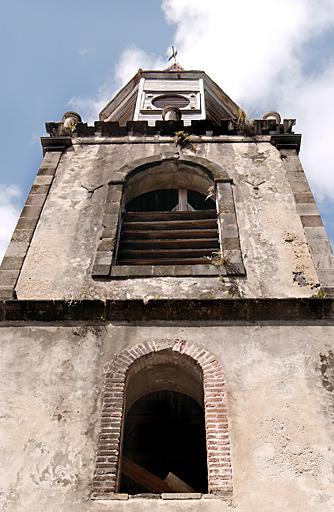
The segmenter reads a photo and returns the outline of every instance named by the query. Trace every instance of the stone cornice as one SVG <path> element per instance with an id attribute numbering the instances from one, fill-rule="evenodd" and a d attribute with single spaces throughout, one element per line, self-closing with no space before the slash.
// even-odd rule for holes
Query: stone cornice
<path id="1" fill-rule="evenodd" d="M 181 299 L 151 300 L 145 304 L 143 300 L 108 300 L 104 301 L 94 300 L 73 301 L 55 300 L 16 300 L 0 301 L 0 321 L 5 322 L 27 321 L 44 322 L 82 321 L 89 322 L 124 321 L 130 322 L 143 321 L 227 321 L 247 323 L 252 322 L 297 322 L 312 323 L 322 321 L 334 323 L 334 298 L 319 299 L 313 298 L 289 298 L 287 299 L 229 299 L 195 300 Z"/>
<path id="2" fill-rule="evenodd" d="M 51 137 L 42 137 L 41 140 L 44 152 L 65 149 L 77 140 L 83 143 L 89 139 L 89 143 L 107 143 L 110 138 L 121 138 L 120 142 L 127 143 L 141 142 L 140 138 L 145 137 L 142 142 L 151 142 L 148 138 L 152 137 L 152 142 L 161 142 L 160 137 L 175 137 L 175 132 L 184 131 L 193 136 L 193 142 L 258 142 L 264 137 L 279 149 L 286 148 L 291 148 L 299 152 L 301 140 L 301 134 L 294 134 L 292 130 L 294 123 L 293 119 L 284 120 L 280 125 L 273 119 L 266 119 L 264 120 L 256 120 L 245 130 L 233 121 L 226 120 L 217 125 L 207 120 L 195 120 L 187 127 L 183 121 L 156 121 L 154 126 L 150 126 L 147 121 L 128 121 L 124 127 L 117 122 L 106 122 L 96 121 L 93 126 L 89 126 L 85 123 L 78 123 L 71 134 L 67 133 L 64 137 L 64 123 L 46 123 L 46 129 Z M 224 139 L 219 138 L 225 135 Z M 129 139 L 124 140 L 125 136 Z"/>

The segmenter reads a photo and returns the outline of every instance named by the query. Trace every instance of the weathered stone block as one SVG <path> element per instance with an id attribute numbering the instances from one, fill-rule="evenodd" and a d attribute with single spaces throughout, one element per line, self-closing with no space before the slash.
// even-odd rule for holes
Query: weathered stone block
<path id="1" fill-rule="evenodd" d="M 36 193 L 34 194 L 29 194 L 29 195 L 26 201 L 26 205 L 29 206 L 43 206 L 44 203 L 47 196 L 47 194 L 46 193 L 42 194 L 38 194 Z"/>
<path id="2" fill-rule="evenodd" d="M 294 196 L 296 203 L 315 203 L 315 201 L 312 193 L 310 192 L 298 192 L 294 193 Z"/>
<path id="3" fill-rule="evenodd" d="M 120 203 L 118 202 L 114 202 L 108 202 L 106 206 L 106 213 L 109 214 L 117 214 L 117 216 L 120 209 Z"/>
<path id="4" fill-rule="evenodd" d="M 224 236 L 224 232 L 223 235 L 221 239 L 222 247 L 223 250 L 234 250 L 232 249 L 240 250 L 240 247 L 239 238 L 235 237 L 236 238 L 228 238 Z"/>
<path id="5" fill-rule="evenodd" d="M 95 264 L 104 265 L 111 265 L 112 259 L 112 253 L 109 251 L 97 251 L 95 260 Z"/>
<path id="6" fill-rule="evenodd" d="M 227 238 L 238 238 L 239 234 L 237 226 L 234 224 L 227 224 L 229 225 L 222 224 L 221 228 L 222 236 L 222 237 Z"/>
<path id="7" fill-rule="evenodd" d="M 22 218 L 34 219 L 39 217 L 42 207 L 41 205 L 34 206 L 28 205 L 26 205 L 23 209 L 21 215 Z"/>
<path id="8" fill-rule="evenodd" d="M 41 175 L 37 175 L 34 181 L 34 185 L 37 186 L 43 186 L 52 184 L 53 176 L 45 175 L 39 176 Z"/>
<path id="9" fill-rule="evenodd" d="M 18 229 L 28 229 L 32 230 L 36 227 L 38 220 L 38 218 L 28 219 L 29 218 L 20 217 L 16 227 Z"/>
<path id="10" fill-rule="evenodd" d="M 94 264 L 92 272 L 93 277 L 98 276 L 106 276 L 110 275 L 110 264 Z"/>
<path id="11" fill-rule="evenodd" d="M 115 239 L 113 238 L 103 238 L 99 244 L 98 249 L 98 251 L 113 251 L 115 244 Z"/>
<path id="12" fill-rule="evenodd" d="M 319 212 L 317 207 L 315 203 L 297 203 L 297 211 L 301 216 L 306 215 L 319 215 Z"/>
<path id="13" fill-rule="evenodd" d="M 24 260 L 24 257 L 10 256 L 9 257 L 5 256 L 2 261 L 1 266 L 1 270 L 20 270 Z"/>
<path id="14" fill-rule="evenodd" d="M 103 225 L 105 225 L 107 227 L 117 227 L 118 219 L 118 215 L 114 213 L 115 214 L 105 214 L 103 220 Z"/>
<path id="15" fill-rule="evenodd" d="M 328 241 L 328 238 L 324 227 L 320 226 L 311 227 L 305 226 L 304 229 L 306 235 L 308 240 L 319 240 Z"/>
<path id="16" fill-rule="evenodd" d="M 323 225 L 320 215 L 303 215 L 302 217 L 301 215 L 301 220 L 304 227 L 318 227 Z"/>
<path id="17" fill-rule="evenodd" d="M 15 285 L 19 275 L 19 271 L 17 270 L 4 270 L 0 269 L 0 286 L 5 287 L 9 286 L 13 286 Z"/>
<path id="18" fill-rule="evenodd" d="M 14 298 L 14 290 L 12 286 L 1 286 L 2 282 L 1 275 L 1 270 L 0 272 L 0 300 L 9 300 Z M 4 319 L 3 314 L 3 307 L 0 306 L 0 320 L 2 320 Z"/>
<path id="19" fill-rule="evenodd" d="M 146 493 L 139 493 L 141 494 L 137 494 L 131 495 L 128 497 L 131 499 L 146 499 L 144 500 L 150 499 L 148 500 L 156 499 L 160 499 L 161 497 L 161 495 L 160 494 Z"/>
<path id="20" fill-rule="evenodd" d="M 236 217 L 234 213 L 222 213 L 219 217 L 222 225 L 223 227 L 226 225 L 230 225 L 228 224 L 235 225 L 236 223 Z"/>
<path id="21" fill-rule="evenodd" d="M 32 237 L 32 230 L 30 229 L 24 229 L 16 228 L 14 232 L 12 237 L 12 241 L 23 242 L 30 242 L 30 241 Z"/>
<path id="22" fill-rule="evenodd" d="M 201 499 L 201 493 L 162 493 L 161 495 L 162 499 L 167 500 L 184 500 L 197 499 Z"/>
<path id="23" fill-rule="evenodd" d="M 20 257 L 25 256 L 26 253 L 29 246 L 29 242 L 27 241 L 22 242 L 20 241 L 14 241 L 12 240 L 9 245 L 7 250 L 5 254 L 6 257 Z"/>
<path id="24" fill-rule="evenodd" d="M 32 194 L 47 194 L 49 190 L 50 186 L 51 185 L 39 185 L 34 183 L 31 188 L 29 195 Z"/>

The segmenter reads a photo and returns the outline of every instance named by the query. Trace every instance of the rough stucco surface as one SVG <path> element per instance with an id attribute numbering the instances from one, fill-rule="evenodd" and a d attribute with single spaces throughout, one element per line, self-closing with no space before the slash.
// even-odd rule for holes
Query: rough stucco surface
<path id="1" fill-rule="evenodd" d="M 30 299 L 139 298 L 147 297 L 164 298 L 208 298 L 228 296 L 229 278 L 223 283 L 216 277 L 186 278 L 174 277 L 100 281 L 92 279 L 92 268 L 102 229 L 102 223 L 109 181 L 122 179 L 120 168 L 136 159 L 175 152 L 175 145 L 171 143 L 131 143 L 127 144 L 76 144 L 62 156 L 57 172 L 26 258 L 16 287 L 17 297 L 21 299 Z M 312 296 L 318 281 L 309 252 L 300 219 L 279 151 L 268 142 L 256 143 L 238 143 L 207 143 L 193 144 L 193 150 L 183 150 L 183 155 L 196 155 L 218 164 L 233 180 L 233 190 L 242 252 L 248 278 L 233 278 L 244 297 L 279 297 Z"/>
<path id="2" fill-rule="evenodd" d="M 334 507 L 333 447 L 334 435 L 333 415 L 334 407 L 334 328 L 329 326 L 283 325 L 186 324 L 182 325 L 159 324 L 76 326 L 32 325 L 3 326 L 0 331 L 1 345 L 1 416 L 0 453 L 1 511 L 6 512 L 55 511 L 70 512 L 142 510 L 151 511 L 184 510 L 215 512 L 224 510 L 273 512 L 331 512 Z M 89 498 L 95 463 L 94 459 L 99 425 L 99 411 L 105 368 L 119 350 L 144 341 L 166 339 L 186 339 L 193 343 L 204 344 L 222 364 L 227 388 L 234 488 L 233 500 L 229 503 L 214 499 L 171 502 L 162 500 L 132 499 L 125 502 L 92 502 Z"/>

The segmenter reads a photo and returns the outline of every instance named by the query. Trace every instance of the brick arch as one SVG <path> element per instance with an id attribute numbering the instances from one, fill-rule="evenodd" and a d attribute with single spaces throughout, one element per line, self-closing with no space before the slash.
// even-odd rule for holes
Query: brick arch
<path id="1" fill-rule="evenodd" d="M 208 483 L 209 492 L 221 495 L 232 493 L 232 475 L 225 384 L 221 365 L 213 355 L 202 346 L 182 340 L 159 340 L 138 344 L 125 349 L 118 353 L 107 368 L 101 415 L 100 431 L 99 435 L 92 498 L 97 499 L 107 499 L 117 492 L 118 487 L 121 441 L 125 402 L 125 391 L 127 375 L 132 365 L 145 356 L 168 349 L 186 356 L 192 360 L 194 364 L 200 367 L 203 377 L 205 422 L 207 451 Z"/>
<path id="2" fill-rule="evenodd" d="M 210 176 L 212 179 L 221 181 L 232 182 L 232 180 L 226 171 L 219 165 L 205 158 L 194 155 L 180 155 L 173 153 L 165 153 L 167 154 L 154 155 L 147 157 L 136 159 L 131 162 L 126 164 L 119 169 L 118 174 L 123 177 L 121 179 L 126 180 L 134 173 L 139 172 L 153 166 L 155 166 L 167 161 L 174 161 L 177 165 L 186 164 L 191 166 L 198 167 Z"/>

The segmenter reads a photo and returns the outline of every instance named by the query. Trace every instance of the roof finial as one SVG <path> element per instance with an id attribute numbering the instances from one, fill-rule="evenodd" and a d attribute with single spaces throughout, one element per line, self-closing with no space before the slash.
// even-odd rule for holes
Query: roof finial
<path id="1" fill-rule="evenodd" d="M 176 57 L 178 53 L 178 52 L 174 47 L 172 44 L 172 54 L 168 59 L 169 62 L 172 59 L 174 59 L 174 62 L 164 71 L 182 71 L 185 69 L 176 61 Z"/>
<path id="2" fill-rule="evenodd" d="M 174 64 L 176 64 L 176 58 L 178 51 L 177 53 L 177 49 L 176 51 L 173 45 L 172 46 L 172 54 L 168 59 L 169 62 L 173 57 L 174 59 Z"/>

